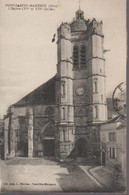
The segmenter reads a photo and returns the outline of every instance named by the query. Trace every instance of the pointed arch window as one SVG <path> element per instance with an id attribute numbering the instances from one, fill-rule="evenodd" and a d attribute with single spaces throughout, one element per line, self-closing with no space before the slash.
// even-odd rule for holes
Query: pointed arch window
<path id="1" fill-rule="evenodd" d="M 65 107 L 63 107 L 62 110 L 62 119 L 65 120 Z"/>
<path id="2" fill-rule="evenodd" d="M 95 88 L 95 92 L 97 92 L 97 81 L 94 82 Z"/>
<path id="3" fill-rule="evenodd" d="M 80 62 L 82 67 L 86 66 L 86 46 L 84 45 L 82 45 L 80 51 Z"/>
<path id="4" fill-rule="evenodd" d="M 66 141 L 65 130 L 63 128 L 63 141 Z"/>
<path id="5" fill-rule="evenodd" d="M 61 89 L 61 94 L 64 95 L 65 95 L 65 90 L 66 92 L 65 87 L 65 82 L 62 82 L 61 87 L 62 91 Z"/>
<path id="6" fill-rule="evenodd" d="M 94 79 L 93 86 L 93 92 L 96 93 L 98 92 L 98 79 Z"/>
<path id="7" fill-rule="evenodd" d="M 97 120 L 98 116 L 98 108 L 99 107 L 95 106 L 95 113 L 94 114 L 96 115 L 94 115 Z"/>
<path id="8" fill-rule="evenodd" d="M 78 66 L 79 62 L 79 49 L 77 45 L 76 44 L 73 48 L 73 64 L 75 67 Z"/>

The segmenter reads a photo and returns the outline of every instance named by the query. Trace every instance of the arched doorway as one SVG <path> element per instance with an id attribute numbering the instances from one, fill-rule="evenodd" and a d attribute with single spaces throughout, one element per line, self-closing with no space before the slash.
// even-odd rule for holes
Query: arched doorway
<path id="1" fill-rule="evenodd" d="M 49 139 L 44 139 L 43 144 L 43 152 L 44 156 L 55 156 L 55 139 L 53 139 L 47 138 Z"/>
<path id="2" fill-rule="evenodd" d="M 19 136 L 17 136 L 17 144 L 15 148 L 17 156 L 22 157 L 28 157 L 28 135 L 26 130 L 26 132 L 22 131 L 20 131 L 19 134 Z"/>
<path id="3" fill-rule="evenodd" d="M 55 128 L 53 122 L 49 122 L 46 126 L 42 134 L 43 140 L 42 138 L 43 150 L 43 156 L 55 156 Z"/>
<path id="4" fill-rule="evenodd" d="M 84 138 L 80 138 L 76 143 L 75 145 L 76 147 L 76 153 L 77 157 L 81 157 L 82 158 L 87 157 L 87 143 L 85 139 Z"/>

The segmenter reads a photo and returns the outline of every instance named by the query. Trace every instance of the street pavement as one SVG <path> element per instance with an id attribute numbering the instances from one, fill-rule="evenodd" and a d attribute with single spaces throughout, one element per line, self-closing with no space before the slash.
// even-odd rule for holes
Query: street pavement
<path id="1" fill-rule="evenodd" d="M 33 159 L 28 164 L 23 163 L 24 161 L 25 160 L 21 160 L 21 165 L 20 163 L 15 165 L 15 163 L 10 165 L 10 164 L 7 165 L 3 164 L 2 173 L 2 191 L 41 191 L 54 191 L 75 192 L 98 192 L 102 191 L 102 188 L 94 182 L 94 180 L 85 173 L 77 164 L 71 163 L 63 163 L 57 164 L 59 163 L 53 162 L 52 164 L 48 161 L 43 159 L 42 163 L 41 164 L 37 163 L 39 165 L 35 165 L 35 159 L 33 164 Z M 48 162 L 49 165 L 47 165 Z M 41 163 L 41 158 L 40 161 Z"/>
<path id="2" fill-rule="evenodd" d="M 73 164 L 69 163 L 71 164 L 66 164 L 62 166 L 64 167 L 68 170 L 68 174 L 59 174 L 60 176 L 61 177 L 57 179 L 58 182 L 64 192 L 99 192 L 105 190 L 103 189 L 92 180 L 91 177 L 89 177 L 77 164 L 71 163 Z"/>

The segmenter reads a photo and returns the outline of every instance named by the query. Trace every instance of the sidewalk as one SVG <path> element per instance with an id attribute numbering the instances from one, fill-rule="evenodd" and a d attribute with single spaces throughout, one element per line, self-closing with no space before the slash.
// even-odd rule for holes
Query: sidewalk
<path id="1" fill-rule="evenodd" d="M 96 167 L 89 169 L 89 173 L 99 181 L 105 188 L 109 190 L 111 189 L 113 176 L 113 171 L 105 167 L 101 166 L 97 167 Z"/>
<path id="2" fill-rule="evenodd" d="M 114 170 L 103 166 L 99 166 L 97 167 L 91 168 L 88 170 L 91 175 L 98 180 L 101 185 L 105 187 L 106 190 L 111 192 L 113 191 L 117 192 L 121 191 L 125 191 L 125 186 L 124 188 L 123 183 L 119 183 L 122 182 L 121 178 L 119 177 L 118 179 L 118 175 L 114 175 Z"/>
<path id="3" fill-rule="evenodd" d="M 97 178 L 92 175 L 89 171 L 90 170 L 94 169 L 94 167 L 92 166 L 79 166 L 89 177 L 90 178 L 95 182 L 93 183 L 96 183 L 100 188 L 104 190 L 105 188 L 99 181 Z"/>

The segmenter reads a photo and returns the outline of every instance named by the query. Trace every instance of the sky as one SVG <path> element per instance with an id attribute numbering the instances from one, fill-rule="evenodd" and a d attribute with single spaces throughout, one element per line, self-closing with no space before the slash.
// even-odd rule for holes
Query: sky
<path id="1" fill-rule="evenodd" d="M 58 28 L 62 22 L 71 22 L 75 16 L 75 12 L 78 10 L 79 6 L 78 0 L 1 0 L 0 3 L 0 118 L 2 118 L 9 106 L 15 103 L 27 94 L 45 82 L 56 74 L 57 54 L 57 46 L 56 42 L 52 43 L 51 41 Z M 126 0 L 81 0 L 80 6 L 84 13 L 85 19 L 91 19 L 95 18 L 103 21 L 104 44 L 104 48 L 111 50 L 105 54 L 106 64 L 105 62 L 107 81 L 107 95 L 111 95 L 115 87 L 120 83 L 126 80 L 126 35 Z M 5 4 L 34 4 L 59 5 L 54 11 L 42 10 L 23 10 L 9 10 Z"/>

